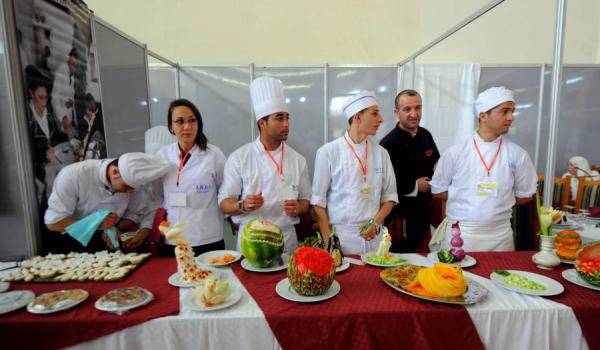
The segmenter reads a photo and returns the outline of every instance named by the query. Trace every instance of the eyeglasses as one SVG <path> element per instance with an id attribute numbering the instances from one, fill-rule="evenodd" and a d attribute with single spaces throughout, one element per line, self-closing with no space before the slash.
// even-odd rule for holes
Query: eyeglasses
<path id="1" fill-rule="evenodd" d="M 173 120 L 172 123 L 178 127 L 181 127 L 185 125 L 186 124 L 190 124 L 188 125 L 194 126 L 197 124 L 198 120 L 196 118 L 192 118 L 187 120 L 181 119 Z"/>

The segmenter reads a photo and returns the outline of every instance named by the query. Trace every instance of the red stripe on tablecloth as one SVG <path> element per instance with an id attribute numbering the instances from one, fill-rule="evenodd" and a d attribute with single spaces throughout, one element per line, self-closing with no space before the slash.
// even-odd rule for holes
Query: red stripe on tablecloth
<path id="1" fill-rule="evenodd" d="M 477 264 L 473 268 L 469 268 L 468 271 L 479 275 L 488 278 L 491 272 L 497 269 L 502 269 L 523 270 L 543 275 L 552 278 L 561 283 L 565 287 L 565 291 L 559 295 L 546 298 L 568 306 L 572 308 L 578 320 L 584 336 L 590 349 L 600 349 L 600 332 L 598 332 L 598 320 L 600 317 L 600 296 L 597 291 L 579 286 L 565 280 L 561 275 L 562 271 L 574 267 L 570 265 L 563 264 L 551 271 L 537 268 L 531 259 L 532 255 L 536 252 L 512 252 L 508 253 L 492 252 L 484 253 L 468 253 L 477 259 Z"/>
<path id="2" fill-rule="evenodd" d="M 278 282 L 286 277 L 286 271 L 266 274 L 249 272 L 235 264 L 232 269 L 262 310 L 268 323 L 279 343 L 284 349 L 375 349 L 379 348 L 400 349 L 484 349 L 473 322 L 464 307 L 423 301 L 400 293 L 387 286 L 379 277 L 380 268 L 352 265 L 348 270 L 337 275 L 336 280 L 341 284 L 341 293 L 329 300 L 317 303 L 303 304 L 285 300 L 276 294 L 275 287 Z"/>
<path id="3" fill-rule="evenodd" d="M 81 288 L 89 292 L 89 297 L 81 304 L 69 310 L 52 314 L 40 315 L 28 313 L 24 308 L 14 312 L 0 316 L 0 338 L 3 349 L 55 349 L 70 346 L 97 338 L 155 318 L 179 313 L 179 289 L 170 286 L 167 282 L 168 277 L 176 271 L 175 258 L 152 258 L 145 262 L 122 282 L 84 283 L 15 283 L 11 284 L 11 290 L 32 290 L 36 295 L 46 292 L 66 289 Z M 150 304 L 130 311 L 120 316 L 115 314 L 97 310 L 94 306 L 95 301 L 112 289 L 129 286 L 138 286 L 153 292 L 155 299 Z"/>

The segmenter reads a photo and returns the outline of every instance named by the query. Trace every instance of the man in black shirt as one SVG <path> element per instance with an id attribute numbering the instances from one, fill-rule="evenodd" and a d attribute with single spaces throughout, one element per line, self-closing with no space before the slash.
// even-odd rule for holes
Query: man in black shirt
<path id="1" fill-rule="evenodd" d="M 433 174 L 435 165 L 440 157 L 438 150 L 430 132 L 419 126 L 421 116 L 422 102 L 420 94 L 413 90 L 403 90 L 396 96 L 394 112 L 398 120 L 397 126 L 383 138 L 380 143 L 389 153 L 395 173 L 399 202 L 389 216 L 386 223 L 390 228 L 393 239 L 392 252 L 415 252 L 430 227 L 432 197 L 430 190 L 429 182 Z"/>

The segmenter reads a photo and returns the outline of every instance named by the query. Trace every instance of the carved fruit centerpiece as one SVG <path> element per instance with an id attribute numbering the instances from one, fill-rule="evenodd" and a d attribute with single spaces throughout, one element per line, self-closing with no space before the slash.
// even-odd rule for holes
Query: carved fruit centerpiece
<path id="1" fill-rule="evenodd" d="M 581 246 L 582 241 L 580 235 L 576 231 L 572 230 L 561 230 L 555 237 L 554 242 L 556 250 L 556 253 L 560 258 L 568 260 L 575 260 L 577 252 Z"/>
<path id="2" fill-rule="evenodd" d="M 335 269 L 332 256 L 326 251 L 322 249 L 314 247 L 308 247 L 304 246 L 297 249 L 291 257 L 287 271 L 288 280 L 293 289 L 299 294 L 305 296 L 315 296 L 325 294 L 333 282 L 335 273 Z"/>
<path id="3" fill-rule="evenodd" d="M 600 287 L 600 242 L 595 242 L 584 245 L 578 252 L 575 267 L 580 277 L 592 285 Z"/>
<path id="4" fill-rule="evenodd" d="M 252 266 L 260 268 L 265 268 L 273 266 L 279 261 L 283 251 L 284 244 L 282 231 L 279 226 L 264 219 L 255 219 L 250 221 L 245 225 L 242 233 L 241 244 L 242 253 Z"/>

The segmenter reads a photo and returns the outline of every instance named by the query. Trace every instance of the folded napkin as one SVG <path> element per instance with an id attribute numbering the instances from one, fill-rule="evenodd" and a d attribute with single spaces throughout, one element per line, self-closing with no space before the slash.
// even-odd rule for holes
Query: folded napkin
<path id="1" fill-rule="evenodd" d="M 599 217 L 600 219 L 600 207 L 593 207 L 588 209 L 590 218 L 591 217 Z"/>
<path id="2" fill-rule="evenodd" d="M 65 229 L 67 233 L 81 243 L 83 246 L 87 246 L 92 237 L 106 216 L 110 214 L 110 210 L 99 210 L 81 219 L 70 225 Z M 119 247 L 119 244 L 116 236 L 117 234 L 115 227 L 104 230 L 104 232 L 109 238 L 112 244 L 115 249 Z"/>

